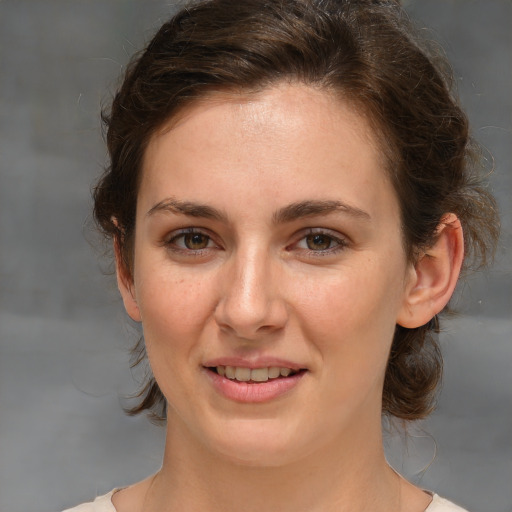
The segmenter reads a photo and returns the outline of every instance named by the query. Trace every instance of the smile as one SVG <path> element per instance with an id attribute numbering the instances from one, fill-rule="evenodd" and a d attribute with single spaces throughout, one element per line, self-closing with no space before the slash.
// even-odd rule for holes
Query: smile
<path id="1" fill-rule="evenodd" d="M 288 394 L 298 386 L 309 370 L 299 367 L 291 368 L 287 366 L 271 366 L 255 368 L 246 366 L 222 365 L 215 364 L 203 367 L 204 374 L 217 393 L 231 401 L 242 403 L 261 403 L 271 401 Z"/>
<path id="2" fill-rule="evenodd" d="M 299 371 L 284 367 L 275 367 L 277 366 L 258 368 L 253 368 L 229 366 L 218 366 L 209 369 L 214 371 L 219 375 L 228 379 L 243 382 L 267 382 L 268 380 L 277 379 L 281 377 L 288 377 L 297 373 Z"/>

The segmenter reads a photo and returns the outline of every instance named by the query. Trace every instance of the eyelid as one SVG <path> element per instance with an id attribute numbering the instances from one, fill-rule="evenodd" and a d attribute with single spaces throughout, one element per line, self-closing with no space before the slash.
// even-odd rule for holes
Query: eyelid
<path id="1" fill-rule="evenodd" d="M 211 232 L 210 230 L 200 227 L 193 226 L 189 227 L 174 230 L 166 235 L 160 244 L 175 252 L 192 254 L 199 254 L 212 249 L 220 249 L 221 247 L 216 238 Z M 180 247 L 172 243 L 188 234 L 199 234 L 208 237 L 209 241 L 215 245 L 215 247 L 206 247 L 202 249 L 197 249 L 197 250 Z"/>
<path id="2" fill-rule="evenodd" d="M 293 243 L 287 245 L 285 249 L 288 251 L 298 250 L 313 257 L 318 256 L 324 256 L 344 250 L 351 244 L 350 238 L 346 235 L 334 230 L 328 228 L 314 227 L 301 230 L 295 234 Z M 223 249 L 222 245 L 218 242 L 216 235 L 206 228 L 193 226 L 173 230 L 162 239 L 161 245 L 166 247 L 174 252 L 191 255 L 198 255 L 211 250 Z M 333 247 L 330 247 L 324 250 L 316 250 L 297 247 L 300 242 L 312 235 L 322 235 L 328 237 L 337 244 Z M 200 249 L 190 249 L 177 246 L 174 242 L 188 234 L 199 234 L 208 237 L 208 244 L 212 244 L 215 246 L 210 246 Z"/>
<path id="3" fill-rule="evenodd" d="M 344 250 L 349 246 L 351 242 L 349 237 L 336 231 L 326 228 L 317 228 L 308 228 L 298 233 L 297 234 L 294 242 L 286 248 L 293 250 L 302 241 L 309 236 L 314 235 L 323 235 L 335 241 L 337 245 L 324 250 L 315 250 L 303 248 L 298 248 L 301 252 L 306 253 L 310 256 L 324 256 L 334 254 Z"/>

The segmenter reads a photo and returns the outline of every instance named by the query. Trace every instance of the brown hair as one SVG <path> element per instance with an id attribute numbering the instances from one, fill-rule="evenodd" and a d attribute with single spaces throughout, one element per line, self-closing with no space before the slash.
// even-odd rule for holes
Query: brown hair
<path id="1" fill-rule="evenodd" d="M 325 89 L 349 101 L 370 120 L 379 139 L 388 164 L 388 170 L 400 202 L 405 251 L 412 262 L 420 250 L 432 244 L 438 225 L 445 213 L 454 212 L 461 221 L 465 236 L 465 268 L 484 265 L 492 254 L 498 235 L 498 222 L 494 199 L 481 184 L 476 147 L 469 137 L 467 118 L 451 95 L 451 75 L 415 38 L 404 13 L 397 1 L 343 0 L 207 0 L 193 3 L 163 25 L 143 52 L 131 62 L 110 111 L 102 116 L 106 126 L 110 165 L 94 190 L 95 218 L 104 234 L 118 244 L 127 271 L 132 272 L 134 226 L 138 186 L 144 152 L 151 135 L 182 108 L 212 91 L 261 89 L 281 81 L 294 81 Z M 397 326 L 388 364 L 383 393 L 383 412 L 407 420 L 422 418 L 432 410 L 442 371 L 442 359 L 436 337 L 440 324 L 437 317 L 416 330 Z M 166 402 L 151 374 L 140 394 L 142 402 L 130 412 L 152 411 L 156 416 L 165 417 Z M 135 348 L 138 363 L 145 358 L 143 340 Z"/>

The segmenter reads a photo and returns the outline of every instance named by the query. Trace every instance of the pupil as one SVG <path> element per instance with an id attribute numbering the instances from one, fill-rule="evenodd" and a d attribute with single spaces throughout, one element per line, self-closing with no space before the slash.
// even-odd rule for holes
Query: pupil
<path id="1" fill-rule="evenodd" d="M 307 244 L 309 249 L 314 250 L 324 250 L 329 248 L 331 241 L 329 237 L 319 234 L 314 235 L 309 235 L 307 238 Z"/>
<path id="2" fill-rule="evenodd" d="M 204 235 L 195 233 L 197 234 L 187 234 L 185 237 L 185 244 L 188 249 L 196 250 L 205 248 L 208 243 L 208 238 Z"/>

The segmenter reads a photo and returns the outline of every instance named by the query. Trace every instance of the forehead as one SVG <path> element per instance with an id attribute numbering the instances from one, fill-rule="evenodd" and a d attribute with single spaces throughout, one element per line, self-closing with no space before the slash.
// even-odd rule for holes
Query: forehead
<path id="1" fill-rule="evenodd" d="M 298 82 L 279 82 L 271 86 L 254 89 L 235 89 L 210 91 L 186 104 L 173 114 L 169 120 L 156 130 L 150 139 L 150 143 L 171 131 L 179 128 L 193 117 L 206 119 L 221 116 L 225 119 L 228 111 L 233 120 L 238 120 L 244 128 L 243 133 L 257 133 L 259 129 L 267 132 L 270 127 L 288 129 L 293 127 L 291 123 L 296 122 L 295 128 L 302 127 L 307 130 L 313 127 L 314 122 L 319 120 L 326 127 L 334 125 L 341 119 L 351 118 L 353 122 L 353 134 L 361 138 L 368 144 L 378 149 L 381 142 L 368 114 L 368 109 L 358 101 L 354 101 L 341 93 L 325 87 L 308 85 Z M 305 124 L 303 115 L 306 109 L 310 122 Z M 380 157 L 383 151 L 377 151 L 375 156 Z M 300 135 L 295 130 L 295 135 Z"/>
<path id="2" fill-rule="evenodd" d="M 151 138 L 145 154 L 139 199 L 149 203 L 161 200 L 165 190 L 174 194 L 194 195 L 197 200 L 214 202 L 222 196 L 219 192 L 229 190 L 248 199 L 251 194 L 266 198 L 266 204 L 279 200 L 324 199 L 330 195 L 350 195 L 356 200 L 360 194 L 369 204 L 378 202 L 376 197 L 390 195 L 390 186 L 385 169 L 384 158 L 373 130 L 365 117 L 349 103 L 324 90 L 297 84 L 283 84 L 253 93 L 215 93 L 196 101 L 185 108 Z"/>

